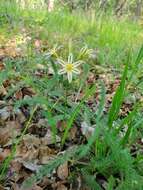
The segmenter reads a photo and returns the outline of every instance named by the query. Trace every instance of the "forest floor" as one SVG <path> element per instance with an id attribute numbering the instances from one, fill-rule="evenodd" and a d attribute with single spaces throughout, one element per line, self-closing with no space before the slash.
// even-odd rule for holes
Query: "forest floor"
<path id="1" fill-rule="evenodd" d="M 6 21 L 0 31 L 0 142 L 0 179 L 1 181 L 0 190 L 8 189 L 19 190 L 44 190 L 49 189 L 64 190 L 68 189 L 73 190 L 87 190 L 91 189 L 108 190 L 116 189 L 135 190 L 143 190 L 143 154 L 142 144 L 143 146 L 142 103 L 143 99 L 142 92 L 143 87 L 142 82 L 142 64 L 143 48 L 141 48 L 142 34 L 142 28 L 136 23 L 130 23 L 126 21 L 109 20 L 107 24 L 105 20 L 101 26 L 102 20 L 89 22 L 89 20 L 80 16 L 76 17 L 65 13 L 54 13 L 47 17 L 34 15 L 27 21 L 28 17 L 24 17 L 25 20 L 12 22 Z M 60 62 L 65 63 L 72 57 L 72 62 L 82 61 L 79 67 L 80 75 L 74 75 L 70 84 L 66 75 L 59 75 L 58 72 L 61 68 Z M 63 19 L 59 18 L 62 14 Z"/>

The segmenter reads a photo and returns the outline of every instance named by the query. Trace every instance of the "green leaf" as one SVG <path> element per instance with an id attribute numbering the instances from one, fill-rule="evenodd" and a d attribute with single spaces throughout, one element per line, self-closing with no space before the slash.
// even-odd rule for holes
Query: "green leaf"
<path id="1" fill-rule="evenodd" d="M 128 86 L 130 84 L 131 80 L 134 76 L 134 75 L 138 69 L 139 64 L 141 61 L 143 57 L 143 44 L 142 47 L 140 49 L 135 62 L 132 72 L 129 78 L 129 82 Z"/>
<path id="2" fill-rule="evenodd" d="M 109 114 L 108 122 L 109 128 L 111 128 L 113 124 L 114 120 L 116 120 L 117 117 L 119 113 L 124 97 L 125 94 L 126 80 L 128 68 L 128 63 L 127 63 L 124 70 L 122 77 L 122 79 L 120 85 L 117 90 L 113 98 L 112 104 L 110 109 Z"/>
<path id="3" fill-rule="evenodd" d="M 88 174 L 88 172 L 87 171 L 83 169 L 82 172 L 83 177 L 87 185 L 93 190 L 102 190 L 101 186 L 96 182 L 96 178 L 92 175 Z"/>

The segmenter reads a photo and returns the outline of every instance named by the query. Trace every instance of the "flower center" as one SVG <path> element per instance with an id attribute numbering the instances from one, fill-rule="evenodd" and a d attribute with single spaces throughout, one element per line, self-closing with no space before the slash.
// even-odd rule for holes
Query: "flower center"
<path id="1" fill-rule="evenodd" d="M 72 72 L 74 67 L 73 64 L 69 63 L 67 64 L 66 65 L 66 71 L 68 72 Z"/>

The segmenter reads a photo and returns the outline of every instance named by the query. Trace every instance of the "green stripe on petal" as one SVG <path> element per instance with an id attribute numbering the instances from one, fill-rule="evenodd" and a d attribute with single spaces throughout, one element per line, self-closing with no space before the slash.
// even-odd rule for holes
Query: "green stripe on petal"
<path id="1" fill-rule="evenodd" d="M 66 72 L 66 70 L 64 69 L 60 69 L 58 72 L 59 75 L 65 74 Z"/>
<path id="2" fill-rule="evenodd" d="M 80 74 L 80 70 L 79 70 L 75 68 L 73 69 L 73 73 L 78 74 Z"/>
<path id="3" fill-rule="evenodd" d="M 73 82 L 72 81 L 72 72 L 68 72 L 67 74 L 69 83 Z"/>
<path id="4" fill-rule="evenodd" d="M 84 61 L 76 61 L 78 62 L 74 62 L 74 67 L 78 67 L 80 65 L 84 63 Z"/>
<path id="5" fill-rule="evenodd" d="M 63 60 L 59 59 L 57 59 L 58 63 L 63 66 L 67 65 L 66 64 Z"/>
<path id="6" fill-rule="evenodd" d="M 71 52 L 68 57 L 68 63 L 72 63 L 73 61 L 73 54 Z"/>

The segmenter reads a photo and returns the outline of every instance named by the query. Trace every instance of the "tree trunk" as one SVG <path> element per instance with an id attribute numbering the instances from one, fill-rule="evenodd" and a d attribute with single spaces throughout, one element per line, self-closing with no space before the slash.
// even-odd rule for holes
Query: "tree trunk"
<path id="1" fill-rule="evenodd" d="M 141 0 L 137 0 L 136 5 L 135 16 L 137 19 L 141 16 L 142 12 L 142 5 L 143 1 Z"/>
<path id="2" fill-rule="evenodd" d="M 115 13 L 117 16 L 121 16 L 125 5 L 126 5 L 127 0 L 124 0 L 119 3 L 121 4 L 118 4 L 117 9 L 116 7 Z"/>

